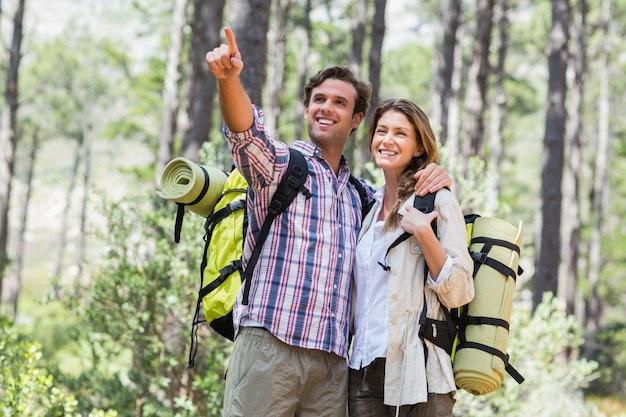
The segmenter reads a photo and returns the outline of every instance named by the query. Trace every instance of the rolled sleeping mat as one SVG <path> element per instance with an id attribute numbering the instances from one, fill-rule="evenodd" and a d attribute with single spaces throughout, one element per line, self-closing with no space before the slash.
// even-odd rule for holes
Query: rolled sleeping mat
<path id="1" fill-rule="evenodd" d="M 476 395 L 484 395 L 497 390 L 504 381 L 505 372 L 509 372 L 520 383 L 524 380 L 508 362 L 507 348 L 509 332 L 508 327 L 512 310 L 522 237 L 522 222 L 516 227 L 501 219 L 486 217 L 477 217 L 471 229 L 470 252 L 475 261 L 475 271 L 474 275 L 475 297 L 462 311 L 459 327 L 459 337 L 453 364 L 456 386 Z"/>
<path id="2" fill-rule="evenodd" d="M 165 167 L 162 173 L 160 183 L 160 191 L 156 191 L 158 196 L 185 206 L 191 211 L 203 217 L 207 217 L 212 211 L 221 195 L 227 176 L 222 170 L 212 167 L 201 165 L 182 157 L 177 157 L 170 161 Z"/>

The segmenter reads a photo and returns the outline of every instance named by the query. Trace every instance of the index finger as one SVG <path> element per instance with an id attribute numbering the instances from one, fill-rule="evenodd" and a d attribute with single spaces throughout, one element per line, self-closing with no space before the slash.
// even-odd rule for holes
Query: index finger
<path id="1" fill-rule="evenodd" d="M 235 56 L 238 52 L 238 48 L 235 36 L 233 30 L 228 27 L 227 26 L 224 30 L 227 39 L 229 55 L 231 56 Z"/>

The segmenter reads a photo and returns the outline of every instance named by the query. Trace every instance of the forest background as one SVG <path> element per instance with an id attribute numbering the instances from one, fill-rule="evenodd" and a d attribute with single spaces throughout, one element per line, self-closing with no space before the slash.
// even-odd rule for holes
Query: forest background
<path id="1" fill-rule="evenodd" d="M 460 391 L 455 416 L 600 416 L 625 414 L 626 378 L 625 258 L 626 122 L 624 118 L 626 54 L 626 3 L 607 0 L 450 0 L 442 1 L 358 0 L 176 0 L 172 2 L 107 0 L 6 0 L 0 3 L 1 82 L 3 95 L 0 124 L 0 327 L 0 408 L 5 416 L 220 416 L 224 377 L 230 346 L 202 325 L 198 333 L 200 344 L 194 369 L 186 369 L 198 283 L 204 219 L 192 214 L 186 215 L 180 244 L 173 243 L 175 206 L 155 197 L 159 174 L 166 163 L 177 155 L 230 170 L 231 159 L 221 136 L 214 81 L 206 69 L 204 54 L 220 43 L 224 25 L 233 27 L 247 64 L 243 80 L 254 101 L 264 108 L 269 129 L 286 142 L 304 136 L 300 96 L 304 79 L 328 64 L 350 64 L 374 85 L 373 103 L 389 97 L 411 98 L 426 110 L 442 144 L 442 163 L 454 178 L 453 190 L 465 209 L 524 223 L 524 242 L 509 344 L 510 361 L 527 379 L 520 386 L 508 376 L 498 392 L 478 398 Z M 383 180 L 370 161 L 361 126 L 345 151 L 354 172 L 377 184 Z"/>

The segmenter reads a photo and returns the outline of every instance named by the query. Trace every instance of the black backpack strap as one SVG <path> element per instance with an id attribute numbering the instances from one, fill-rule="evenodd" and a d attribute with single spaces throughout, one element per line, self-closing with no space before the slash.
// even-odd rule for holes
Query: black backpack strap
<path id="1" fill-rule="evenodd" d="M 355 188 L 359 194 L 361 202 L 362 212 L 362 220 L 365 218 L 371 209 L 374 203 L 374 200 L 369 198 L 365 187 L 361 181 L 352 175 L 349 176 L 349 181 Z"/>
<path id="2" fill-rule="evenodd" d="M 253 251 L 246 267 L 242 274 L 242 280 L 245 281 L 242 304 L 247 306 L 250 290 L 252 273 L 260 255 L 263 245 L 269 233 L 271 225 L 275 218 L 285 210 L 291 203 L 299 192 L 303 193 L 308 200 L 312 195 L 304 185 L 308 175 L 308 165 L 303 153 L 289 147 L 290 155 L 288 167 L 282 178 L 270 203 L 268 213 L 263 223 Z"/>
<path id="3" fill-rule="evenodd" d="M 416 196 L 413 203 L 413 207 L 426 214 L 434 210 L 434 204 L 436 193 L 429 193 L 424 196 Z M 386 252 L 385 257 L 383 262 L 379 262 L 379 264 L 385 271 L 389 271 L 389 266 L 385 263 L 388 255 L 391 250 L 412 236 L 409 232 L 404 232 L 394 240 L 388 248 Z M 431 224 L 436 237 L 437 233 L 437 224 L 435 219 Z"/>
<path id="4" fill-rule="evenodd" d="M 177 212 L 175 222 L 175 226 L 174 239 L 176 243 L 180 243 L 180 238 L 183 220 L 185 212 L 185 205 L 193 205 L 199 203 L 203 199 L 207 192 L 210 184 L 210 180 L 208 172 L 203 166 L 198 164 L 200 168 L 204 175 L 204 180 L 203 187 L 198 196 L 194 200 L 189 203 L 177 203 Z"/>

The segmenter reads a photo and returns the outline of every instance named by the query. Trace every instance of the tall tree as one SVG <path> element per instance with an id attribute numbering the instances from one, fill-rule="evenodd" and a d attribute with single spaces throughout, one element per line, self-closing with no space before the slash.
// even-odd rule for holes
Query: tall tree
<path id="1" fill-rule="evenodd" d="M 354 0 L 354 7 L 355 11 L 354 15 L 352 33 L 352 44 L 349 59 L 349 64 L 359 73 L 361 73 L 361 69 L 363 62 L 363 48 L 366 32 L 366 27 L 368 19 L 368 0 Z"/>
<path id="2" fill-rule="evenodd" d="M 180 100 L 179 95 L 180 67 L 182 55 L 183 41 L 183 29 L 186 22 L 185 16 L 187 0 L 175 0 L 173 5 L 172 20 L 170 31 L 166 68 L 163 84 L 163 107 L 162 126 L 160 131 L 156 166 L 155 173 L 157 182 L 166 164 L 173 158 L 174 148 L 174 139 L 177 129 L 177 118 Z"/>
<path id="3" fill-rule="evenodd" d="M 17 123 L 17 116 L 19 104 L 18 80 L 21 57 L 21 50 L 23 34 L 23 21 L 25 6 L 25 0 L 19 0 L 13 21 L 13 29 L 12 42 L 10 47 L 4 96 L 4 102 L 0 122 L 0 303 L 2 299 L 2 291 L 4 276 L 8 262 L 9 211 L 11 194 L 11 184 L 14 173 L 14 156 L 18 140 Z"/>
<path id="4" fill-rule="evenodd" d="M 457 45 L 454 52 L 450 94 L 448 105 L 448 112 L 446 126 L 446 131 L 448 156 L 446 169 L 450 172 L 454 172 L 459 171 L 457 161 L 460 148 L 461 108 L 461 95 L 463 64 L 463 52 L 461 47 L 462 43 L 460 37 L 461 31 L 457 29 Z"/>
<path id="5" fill-rule="evenodd" d="M 301 34 L 302 38 L 299 43 L 301 47 L 299 49 L 297 54 L 299 87 L 298 91 L 300 95 L 307 82 L 307 78 L 309 74 L 309 54 L 311 47 L 312 26 L 310 17 L 312 9 L 312 0 L 304 0 L 302 15 Z M 296 118 L 295 122 L 296 128 L 296 138 L 304 138 L 304 124 L 302 115 L 304 108 L 301 100 L 297 100 L 298 111 L 296 113 Z"/>
<path id="6" fill-rule="evenodd" d="M 494 95 L 491 101 L 490 112 L 490 125 L 488 155 L 488 166 L 491 171 L 495 173 L 499 173 L 503 154 L 503 143 L 502 132 L 503 120 L 505 109 L 506 95 L 504 87 L 505 71 L 505 64 L 509 39 L 508 32 L 509 23 L 508 18 L 509 7 L 508 0 L 497 0 L 494 20 L 498 36 L 498 42 L 496 56 L 497 60 L 493 69 L 494 81 Z M 500 186 L 501 184 L 499 175 L 490 175 L 486 177 L 489 183 L 486 188 L 485 205 L 485 212 L 495 214 L 500 197 Z"/>
<path id="7" fill-rule="evenodd" d="M 558 276 L 560 260 L 560 233 L 562 198 L 561 186 L 563 174 L 565 129 L 566 115 L 565 102 L 567 90 L 566 74 L 568 63 L 568 56 L 570 5 L 568 0 L 552 0 L 552 22 L 547 46 L 548 62 L 548 98 L 543 148 L 541 179 L 540 235 L 536 247 L 536 262 L 533 293 L 533 307 L 536 308 L 540 303 L 544 293 L 549 292 L 556 295 L 558 288 Z"/>
<path id="8" fill-rule="evenodd" d="M 210 73 L 206 64 L 205 56 L 208 51 L 220 44 L 220 30 L 223 21 L 225 0 L 194 0 L 193 14 L 191 20 L 191 42 L 186 80 L 189 80 L 187 90 L 186 109 L 188 120 L 188 127 L 184 133 L 182 144 L 182 156 L 193 161 L 199 161 L 199 150 L 205 141 L 210 140 L 209 135 L 213 124 L 214 108 L 214 99 L 216 92 L 216 84 L 215 79 Z"/>
<path id="9" fill-rule="evenodd" d="M 265 124 L 268 130 L 275 133 L 277 137 L 281 137 L 278 127 L 279 126 L 278 119 L 281 112 L 281 99 L 284 88 L 285 80 L 287 45 L 288 23 L 292 5 L 292 0 L 276 0 L 274 4 L 273 18 L 271 23 L 269 36 L 270 40 L 269 45 L 269 60 L 272 64 L 268 66 L 268 92 L 269 102 L 265 109 Z"/>
<path id="10" fill-rule="evenodd" d="M 370 51 L 368 65 L 369 71 L 368 78 L 372 86 L 371 105 L 369 112 L 371 114 L 372 109 L 380 100 L 382 60 L 382 48 L 386 32 L 386 26 L 385 21 L 387 0 L 374 0 L 374 15 L 372 20 L 371 33 L 370 37 L 371 41 Z M 371 157 L 371 153 L 365 133 L 366 129 L 361 129 L 361 144 L 358 148 L 360 153 L 354 152 L 352 166 L 355 170 L 356 176 L 361 174 L 361 169 L 364 165 Z M 365 120 L 366 124 L 369 121 L 369 113 Z"/>
<path id="11" fill-rule="evenodd" d="M 465 109 L 464 130 L 465 134 L 463 152 L 467 161 L 469 156 L 481 154 L 484 137 L 484 115 L 486 104 L 487 80 L 489 69 L 489 55 L 491 40 L 494 0 L 478 0 L 476 25 L 473 46 L 473 60 L 468 72 L 468 82 L 464 105 Z"/>
<path id="12" fill-rule="evenodd" d="M 32 134 L 30 149 L 28 156 L 27 168 L 25 185 L 26 193 L 24 199 L 20 222 L 20 231 L 18 237 L 18 241 L 15 258 L 15 287 L 13 293 L 10 295 L 12 307 L 12 318 L 14 322 L 17 317 L 19 297 L 21 292 L 22 282 L 22 273 L 25 239 L 29 213 L 32 190 L 35 162 L 39 146 L 39 129 L 35 127 L 35 131 Z"/>
<path id="13" fill-rule="evenodd" d="M 563 281 L 565 286 L 562 290 L 566 304 L 566 312 L 571 315 L 575 314 L 579 272 L 581 231 L 580 190 L 582 161 L 583 135 L 584 97 L 587 54 L 586 53 L 586 21 L 588 5 L 586 0 L 578 0 L 574 15 L 574 37 L 572 58 L 574 73 L 574 83 L 572 87 L 570 116 L 569 123 L 567 160 L 569 169 L 565 171 L 566 175 L 564 183 L 564 205 L 565 209 L 563 221 L 563 241 L 567 243 L 563 248 L 564 272 L 565 276 Z"/>
<path id="14" fill-rule="evenodd" d="M 440 128 L 439 137 L 442 145 L 446 144 L 448 137 L 448 121 L 449 107 L 452 94 L 452 78 L 454 71 L 454 65 L 455 53 L 457 49 L 457 33 L 459 29 L 462 4 L 462 0 L 449 0 L 442 19 L 443 25 L 443 34 L 442 39 L 438 48 L 437 66 L 437 70 L 435 78 L 435 91 L 433 95 L 433 99 L 434 103 L 431 111 L 432 115 L 431 120 L 434 128 Z"/>
<path id="15" fill-rule="evenodd" d="M 71 136 L 66 136 L 76 141 L 76 145 L 73 150 L 72 165 L 69 175 L 69 181 L 67 185 L 66 194 L 64 205 L 59 223 L 58 234 L 55 247 L 55 253 L 53 271 L 54 298 L 59 299 L 61 296 L 61 284 L 64 267 L 64 257 L 67 247 L 68 231 L 71 220 L 71 204 L 77 185 L 81 160 L 80 156 L 84 145 L 84 138 L 79 134 L 74 135 L 74 133 L 67 130 L 59 129 L 64 135 L 71 134 Z M 69 151 L 67 155 L 72 155 Z"/>
<path id="16" fill-rule="evenodd" d="M 251 100 L 254 104 L 263 107 L 262 95 L 266 80 L 267 47 L 267 38 L 269 27 L 269 17 L 272 4 L 272 0 L 232 0 L 231 5 L 230 26 L 237 37 L 237 42 L 244 61 L 248 64 L 241 74 L 241 81 Z"/>
<path id="17" fill-rule="evenodd" d="M 371 35 L 371 45 L 369 57 L 369 72 L 368 76 L 369 80 L 372 85 L 372 91 L 370 113 L 372 109 L 380 100 L 381 71 L 382 65 L 382 48 L 386 32 L 386 26 L 385 21 L 387 0 L 374 0 L 374 16 L 372 20 Z M 367 155 L 369 155 L 369 149 L 367 149 Z"/>
<path id="18" fill-rule="evenodd" d="M 600 75 L 600 90 L 598 106 L 599 110 L 598 119 L 598 135 L 593 183 L 592 202 L 593 224 L 589 249 L 589 270 L 588 275 L 590 291 L 585 305 L 586 319 L 586 328 L 588 332 L 592 332 L 600 326 L 602 314 L 602 301 L 599 293 L 600 277 L 603 262 L 602 255 L 602 237 L 606 229 L 605 214 L 608 207 L 610 187 L 606 185 L 609 177 L 610 131 L 609 127 L 610 111 L 610 72 L 612 49 L 611 29 L 612 13 L 610 0 L 602 0 L 602 22 L 604 33 L 602 44 L 602 53 Z"/>

